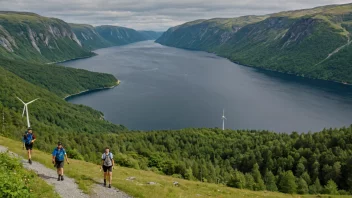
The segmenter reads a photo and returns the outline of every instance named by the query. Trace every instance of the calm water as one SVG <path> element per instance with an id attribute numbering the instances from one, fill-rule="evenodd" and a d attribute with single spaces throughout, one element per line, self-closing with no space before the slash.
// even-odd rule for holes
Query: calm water
<path id="1" fill-rule="evenodd" d="M 61 63 L 66 66 L 100 72 L 111 73 L 121 80 L 121 84 L 116 88 L 87 94 L 71 98 L 69 102 L 87 105 L 104 112 L 106 119 L 117 124 L 122 124 L 131 129 L 147 130 L 158 129 L 175 129 L 191 127 L 221 127 L 222 123 L 221 116 L 224 107 L 227 120 L 224 127 L 234 129 L 265 129 L 280 132 L 287 132 L 296 131 L 300 132 L 317 131 L 323 128 L 349 126 L 352 122 L 352 86 L 343 85 L 321 81 L 312 80 L 255 69 L 238 65 L 210 53 L 190 51 L 162 46 L 151 41 L 147 41 L 120 47 L 101 49 L 96 51 L 99 55 L 91 58 Z"/>

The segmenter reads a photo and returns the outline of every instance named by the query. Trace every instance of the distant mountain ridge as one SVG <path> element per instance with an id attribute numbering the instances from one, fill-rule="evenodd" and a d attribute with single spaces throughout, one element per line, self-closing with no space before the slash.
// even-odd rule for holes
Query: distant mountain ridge
<path id="1" fill-rule="evenodd" d="M 106 25 L 94 27 L 90 25 L 82 24 L 70 24 L 71 28 L 75 33 L 85 49 L 91 50 L 100 48 L 104 47 L 108 47 L 122 45 L 140 41 L 149 40 L 155 40 L 163 34 L 161 32 L 147 31 L 137 31 L 133 29 L 123 27 Z"/>
<path id="2" fill-rule="evenodd" d="M 113 26 L 102 26 L 94 27 L 89 25 L 73 24 L 69 24 L 59 19 L 44 17 L 34 13 L 22 12 L 14 12 L 4 11 L 0 13 L 0 58 L 28 60 L 27 61 L 47 63 L 52 62 L 57 62 L 72 59 L 91 56 L 95 54 L 90 51 L 100 48 L 126 44 L 145 40 L 156 39 L 158 34 L 154 32 L 148 33 L 144 31 L 141 32 L 128 28 Z"/>
<path id="3" fill-rule="evenodd" d="M 307 77 L 334 81 L 352 83 L 352 48 L 350 39 L 352 30 L 352 4 L 346 4 L 344 5 L 335 5 L 319 7 L 310 9 L 282 12 L 274 14 L 261 16 L 247 16 L 234 18 L 222 19 L 198 20 L 190 22 L 171 28 L 160 37 L 156 42 L 165 45 L 182 48 L 196 50 L 202 50 L 220 55 L 240 64 L 272 70 Z"/>

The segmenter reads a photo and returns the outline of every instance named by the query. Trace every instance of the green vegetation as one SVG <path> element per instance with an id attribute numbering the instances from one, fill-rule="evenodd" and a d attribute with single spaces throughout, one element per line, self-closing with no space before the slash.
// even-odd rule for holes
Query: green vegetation
<path id="1" fill-rule="evenodd" d="M 175 131 L 136 132 L 123 133 L 116 135 L 111 134 L 106 136 L 95 134 L 90 135 L 78 134 L 68 136 L 67 147 L 71 149 L 75 148 L 87 160 L 89 155 L 89 161 L 99 162 L 99 151 L 107 145 L 111 146 L 118 164 L 136 169 L 151 170 L 158 173 L 187 179 L 226 184 L 241 189 L 277 191 L 288 193 L 328 193 L 329 186 L 337 185 L 338 193 L 345 194 L 352 189 L 351 181 L 352 127 L 339 129 L 331 129 L 316 133 L 300 134 L 294 133 L 290 134 L 281 134 L 265 131 L 238 131 L 228 130 L 223 132 L 219 129 L 187 129 Z M 86 151 L 88 142 L 93 142 L 92 150 Z M 100 141 L 93 141 L 99 137 Z"/>
<path id="2" fill-rule="evenodd" d="M 157 42 L 166 45 L 195 50 L 204 50 L 228 58 L 236 63 L 307 77 L 342 82 L 352 83 L 351 56 L 349 55 L 351 50 L 350 39 L 352 16 L 352 3 L 347 5 L 329 6 L 321 7 L 312 9 L 286 12 L 263 16 L 249 16 L 230 19 L 221 19 L 199 20 L 175 27 L 171 28 L 158 39 Z"/>
<path id="3" fill-rule="evenodd" d="M 152 197 L 157 192 L 159 197 L 234 197 L 242 195 L 249 197 L 299 197 L 295 195 L 286 195 L 278 192 L 294 194 L 316 194 L 345 195 L 352 193 L 352 128 L 330 129 L 315 133 L 301 134 L 296 133 L 282 134 L 266 131 L 203 129 L 188 129 L 169 131 L 152 131 L 148 132 L 130 131 L 120 125 L 115 125 L 104 120 L 102 113 L 85 106 L 67 103 L 62 97 L 85 90 L 116 85 L 116 79 L 111 75 L 97 73 L 34 62 L 47 62 L 92 55 L 90 51 L 100 47 L 125 44 L 146 39 L 147 32 L 142 33 L 131 29 L 112 26 L 100 26 L 95 28 L 85 25 L 67 24 L 57 19 L 51 19 L 28 13 L 0 12 L 0 103 L 0 113 L 4 119 L 0 119 L 0 135 L 19 140 L 25 129 L 25 118 L 21 117 L 23 105 L 16 99 L 16 95 L 27 101 L 36 98 L 41 98 L 38 102 L 31 104 L 29 109 L 31 122 L 38 140 L 34 146 L 42 151 L 35 151 L 34 159 L 51 168 L 50 155 L 43 152 L 50 152 L 58 140 L 63 142 L 70 158 L 74 158 L 72 165 L 68 166 L 66 173 L 77 180 L 80 187 L 87 193 L 93 183 L 101 180 L 98 165 L 103 148 L 109 145 L 115 156 L 116 163 L 125 167 L 119 167 L 113 181 L 113 185 L 136 197 Z M 352 15 L 345 6 L 331 6 L 306 11 L 289 12 L 266 16 L 252 16 L 229 19 L 198 20 L 170 29 L 158 41 L 164 44 L 191 49 L 200 49 L 216 53 L 245 64 L 283 72 L 330 80 L 351 82 L 350 56 L 349 33 L 352 29 Z M 18 142 L 0 136 L 0 144 L 7 146 L 14 152 L 25 155 Z M 29 186 L 18 185 L 20 193 L 27 193 Z M 132 182 L 125 179 L 131 176 L 137 177 Z M 178 186 L 173 186 L 173 181 L 179 182 Z M 152 181 L 158 185 L 147 185 Z M 31 42 L 33 36 L 35 43 Z"/>
<path id="4" fill-rule="evenodd" d="M 96 31 L 95 27 L 91 26 L 92 25 L 78 24 L 69 24 L 71 27 L 73 31 L 82 44 L 82 46 L 86 49 L 90 51 L 93 50 L 106 47 L 110 47 L 114 45 L 113 44 L 106 40 Z"/>
<path id="5" fill-rule="evenodd" d="M 76 69 L 72 68 L 55 65 L 49 65 L 37 63 L 31 63 L 19 60 L 15 60 L 3 59 L 0 58 L 0 66 L 15 74 L 25 80 L 39 87 L 44 88 L 54 93 L 63 98 L 69 95 L 75 94 L 87 90 L 91 90 L 99 88 L 108 87 L 112 87 L 117 85 L 117 79 L 113 75 L 93 72 L 88 71 L 80 69 Z"/>
<path id="6" fill-rule="evenodd" d="M 25 101 L 29 101 L 35 98 L 40 98 L 40 102 L 33 103 L 30 107 L 31 121 L 32 125 L 36 127 L 35 131 L 45 131 L 46 133 L 42 135 L 46 142 L 51 143 L 57 142 L 57 139 L 61 133 L 82 132 L 96 133 L 99 132 L 116 132 L 126 129 L 122 126 L 114 125 L 104 120 L 102 113 L 82 105 L 76 105 L 68 103 L 60 97 L 49 91 L 29 83 L 10 72 L 0 67 L 0 92 L 2 93 L 0 96 L 0 108 L 6 118 L 6 129 L 9 133 L 15 129 L 23 129 L 11 135 L 13 137 L 22 134 L 26 125 L 25 123 L 25 119 L 21 117 L 21 114 L 23 106 L 16 98 L 16 96 L 20 97 Z M 46 82 L 49 86 L 50 82 Z"/>
<path id="7" fill-rule="evenodd" d="M 146 174 L 151 174 L 159 183 L 166 179 L 186 182 L 181 178 L 192 181 L 185 186 L 200 184 L 194 181 L 203 181 L 205 186 L 221 187 L 208 183 L 215 183 L 237 188 L 259 191 L 263 190 L 290 193 L 312 193 L 346 194 L 351 193 L 351 178 L 352 128 L 331 129 L 316 133 L 300 134 L 281 134 L 265 131 L 228 130 L 224 131 L 217 129 L 187 129 L 172 131 L 154 131 L 148 132 L 128 131 L 122 126 L 114 125 L 102 119 L 102 113 L 81 105 L 74 105 L 66 102 L 62 98 L 47 90 L 24 80 L 12 73 L 0 67 L 0 103 L 0 111 L 4 116 L 4 121 L 0 120 L 1 135 L 19 140 L 24 131 L 25 119 L 21 117 L 22 105 L 15 97 L 19 96 L 26 101 L 37 97 L 41 98 L 38 102 L 31 104 L 30 109 L 31 122 L 38 139 L 35 146 L 43 151 L 50 152 L 57 141 L 63 141 L 70 157 L 95 163 L 99 163 L 102 149 L 109 145 L 115 154 L 116 163 L 123 166 L 139 170 L 149 170 Z M 77 178 L 78 182 L 82 188 L 92 182 L 89 178 L 98 178 L 98 173 L 88 173 L 82 174 L 72 171 L 71 176 Z M 135 187 L 125 182 L 122 187 L 118 184 L 118 187 L 141 197 L 148 187 L 140 194 L 140 190 L 130 190 Z M 185 188 L 175 194 L 171 193 L 172 197 L 184 193 Z M 127 174 L 120 176 L 118 183 L 127 175 L 135 176 Z M 157 176 L 157 174 L 167 175 L 172 177 Z M 186 191 L 195 191 L 190 186 Z M 58 89 L 66 93 L 65 87 Z M 164 181 L 163 185 L 172 186 Z M 132 169 L 126 169 L 129 174 Z M 261 197 L 260 193 L 253 195 Z M 7 146 L 9 143 L 0 143 Z M 147 182 L 145 178 L 140 181 Z M 169 195 L 166 191 L 165 198 Z"/>
<path id="8" fill-rule="evenodd" d="M 147 31 L 143 31 L 139 32 L 128 28 L 112 26 L 106 26 L 94 27 L 89 25 L 77 24 L 69 24 L 59 19 L 44 17 L 33 13 L 21 12 L 0 12 L 0 58 L 4 58 L 16 60 L 19 59 L 38 63 L 43 63 L 58 62 L 78 58 L 93 56 L 92 50 L 100 48 L 126 44 L 134 42 L 158 38 L 162 34 L 157 32 Z"/>
<path id="9" fill-rule="evenodd" d="M 154 197 L 157 192 L 158 197 L 173 198 L 183 197 L 187 198 L 196 197 L 219 197 L 226 198 L 241 197 L 258 198 L 262 197 L 273 198 L 297 198 L 301 197 L 310 198 L 314 198 L 318 196 L 304 195 L 291 195 L 273 192 L 261 191 L 253 191 L 242 189 L 231 188 L 220 184 L 214 184 L 196 181 L 185 180 L 174 177 L 165 176 L 149 171 L 145 171 L 117 166 L 114 171 L 112 185 L 132 196 L 141 198 L 146 197 Z M 65 174 L 75 179 L 85 192 L 89 193 L 90 188 L 89 186 L 95 183 L 102 183 L 102 174 L 99 170 L 99 165 L 76 160 L 70 160 L 70 165 L 65 167 Z M 12 151 L 24 156 L 27 154 L 21 149 L 21 143 L 10 139 L 6 138 L 0 136 L 0 145 L 5 145 Z M 43 164 L 49 168 L 54 168 L 50 162 L 50 154 L 35 150 L 34 151 L 33 159 Z M 345 197 L 340 195 L 336 196 L 332 195 L 318 195 L 322 198 L 340 198 Z M 156 182 L 156 185 L 148 185 L 147 182 Z M 180 184 L 176 186 L 172 183 L 176 181 Z M 136 177 L 132 180 L 125 180 L 130 177 Z"/>
<path id="10" fill-rule="evenodd" d="M 6 198 L 15 197 L 27 198 L 34 197 L 40 198 L 41 197 L 60 197 L 54 191 L 53 187 L 47 184 L 34 173 L 29 171 L 25 170 L 19 160 L 20 159 L 12 158 L 5 153 L 0 153 L 0 197 Z"/>
<path id="11" fill-rule="evenodd" d="M 77 58 L 80 57 L 85 57 L 93 55 L 92 53 L 82 48 L 81 44 L 72 31 L 69 25 L 63 21 L 58 19 L 44 17 L 31 13 L 9 12 L 0 12 L 0 57 L 4 58 L 19 59 L 37 62 L 54 62 Z"/>
<path id="12" fill-rule="evenodd" d="M 88 107 L 70 104 L 59 97 L 43 88 L 27 82 L 14 74 L 0 67 L 0 103 L 0 111 L 4 116 L 4 121 L 0 120 L 1 135 L 19 140 L 24 131 L 25 119 L 21 117 L 22 105 L 14 96 L 19 96 L 26 101 L 38 97 L 42 98 L 37 102 L 30 105 L 30 112 L 32 125 L 37 136 L 36 148 L 45 151 L 50 152 L 57 141 L 63 141 L 70 157 L 95 163 L 99 163 L 102 149 L 109 145 L 115 154 L 116 164 L 137 170 L 120 168 L 127 171 L 121 175 L 115 185 L 120 188 L 140 197 L 146 196 L 150 186 L 138 190 L 125 179 L 129 176 L 151 175 L 152 178 L 166 186 L 172 187 L 171 180 L 187 182 L 181 179 L 191 180 L 182 188 L 169 192 L 164 192 L 163 196 L 167 198 L 170 192 L 175 197 L 181 194 L 198 191 L 196 186 L 199 185 L 212 189 L 219 188 L 230 189 L 209 183 L 215 183 L 237 188 L 259 191 L 265 190 L 292 193 L 313 193 L 346 194 L 351 193 L 351 178 L 352 128 L 331 129 L 316 133 L 300 134 L 281 134 L 265 131 L 228 130 L 224 131 L 217 129 L 188 129 L 172 131 L 162 131 L 140 132 L 127 131 L 124 127 L 114 125 L 102 119 L 102 114 Z M 76 178 L 83 189 L 88 191 L 87 185 L 98 177 L 100 173 L 91 173 L 94 165 L 90 165 L 90 169 L 83 173 L 72 171 L 70 175 Z M 144 176 L 138 182 L 147 183 L 148 177 Z M 7 146 L 12 142 L 7 141 L 0 144 Z M 238 193 L 242 191 L 232 190 L 225 192 Z M 261 192 L 257 194 L 253 192 L 253 196 L 262 196 Z M 172 177 L 157 176 L 158 174 L 167 175 Z M 201 185 L 196 180 L 206 182 Z M 214 195 L 206 190 L 202 192 Z M 150 170 L 147 173 L 141 170 Z"/>

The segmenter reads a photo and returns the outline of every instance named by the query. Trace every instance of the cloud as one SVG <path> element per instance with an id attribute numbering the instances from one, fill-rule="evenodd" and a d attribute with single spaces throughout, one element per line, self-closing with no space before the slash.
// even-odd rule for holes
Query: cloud
<path id="1" fill-rule="evenodd" d="M 246 15 L 259 15 L 273 13 L 282 11 L 309 8 L 331 4 L 338 4 L 349 3 L 350 0 L 265 0 L 244 0 L 240 1 L 230 0 L 117 0 L 119 1 L 111 0 L 41 0 L 0 0 L 0 7 L 2 10 L 34 12 L 44 16 L 59 18 L 71 23 L 82 23 L 94 25 L 116 25 L 133 28 L 139 30 L 152 30 L 163 31 L 173 26 L 181 24 L 188 21 L 199 19 L 205 19 L 219 17 L 234 17 Z"/>

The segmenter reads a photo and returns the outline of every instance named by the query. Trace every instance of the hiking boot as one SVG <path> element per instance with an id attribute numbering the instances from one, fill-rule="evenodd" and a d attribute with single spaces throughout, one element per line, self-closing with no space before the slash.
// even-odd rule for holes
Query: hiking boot
<path id="1" fill-rule="evenodd" d="M 109 184 L 108 188 L 111 188 L 111 184 Z"/>
<path id="2" fill-rule="evenodd" d="M 60 181 L 61 179 L 61 175 L 59 175 L 57 181 Z"/>
<path id="3" fill-rule="evenodd" d="M 32 164 L 32 160 L 30 158 L 28 161 L 29 164 Z"/>
<path id="4" fill-rule="evenodd" d="M 64 178 L 62 174 L 61 179 L 61 181 L 64 181 Z"/>

